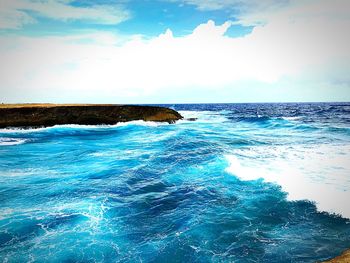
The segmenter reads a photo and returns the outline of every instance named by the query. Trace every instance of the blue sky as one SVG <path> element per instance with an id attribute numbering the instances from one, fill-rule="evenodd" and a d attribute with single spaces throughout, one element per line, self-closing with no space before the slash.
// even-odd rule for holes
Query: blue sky
<path id="1" fill-rule="evenodd" d="M 117 16 L 114 20 L 101 17 L 98 19 L 86 18 L 78 19 L 71 17 L 64 19 L 60 19 L 35 10 L 17 9 L 30 16 L 33 20 L 32 22 L 24 23 L 20 26 L 14 28 L 9 27 L 2 32 L 19 34 L 40 36 L 58 34 L 64 35 L 87 31 L 107 31 L 126 35 L 141 34 L 148 37 L 156 37 L 170 27 L 175 36 L 182 36 L 191 33 L 193 29 L 200 24 L 205 23 L 209 20 L 213 20 L 217 23 L 223 23 L 229 20 L 234 20 L 234 10 L 218 9 L 199 10 L 197 5 L 191 4 L 185 4 L 180 1 L 132 0 L 134 1 L 67 1 L 65 5 L 74 8 L 92 9 L 98 7 L 103 8 L 102 12 L 105 17 L 110 13 L 114 14 L 113 10 L 109 10 L 108 7 L 113 6 L 120 12 L 124 12 L 124 16 L 119 22 Z M 244 35 L 252 31 L 253 26 L 246 26 L 236 25 L 226 33 L 232 37 Z"/>
<path id="2" fill-rule="evenodd" d="M 157 1 L 125 0 L 80 1 L 64 0 L 3 0 L 0 4 L 0 59 L 1 63 L 0 84 L 2 102 L 80 102 L 103 103 L 176 103 L 207 102 L 269 102 L 292 101 L 350 101 L 350 37 L 348 31 L 350 24 L 350 2 L 346 0 L 284 0 L 248 1 L 234 0 L 161 0 Z"/>

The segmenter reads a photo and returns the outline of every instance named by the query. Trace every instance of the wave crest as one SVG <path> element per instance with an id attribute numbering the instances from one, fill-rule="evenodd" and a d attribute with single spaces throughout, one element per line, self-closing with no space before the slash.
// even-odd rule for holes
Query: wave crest
<path id="1" fill-rule="evenodd" d="M 300 146 L 290 147 L 283 146 L 277 147 L 259 147 L 243 150 L 245 149 L 238 150 L 232 155 L 227 155 L 226 158 L 229 164 L 227 171 L 242 180 L 253 180 L 262 179 L 267 182 L 275 183 L 281 186 L 283 190 L 288 193 L 288 200 L 307 200 L 315 202 L 318 210 L 342 215 L 343 217 L 350 218 L 350 208 L 345 200 L 350 200 L 349 184 L 348 175 L 350 171 L 350 164 L 348 161 L 350 157 L 350 146 L 339 146 L 321 145 L 317 147 L 309 148 Z"/>
<path id="2" fill-rule="evenodd" d="M 17 145 L 22 144 L 28 141 L 28 139 L 11 138 L 6 138 L 2 137 L 1 139 L 0 137 L 0 146 L 6 146 Z"/>

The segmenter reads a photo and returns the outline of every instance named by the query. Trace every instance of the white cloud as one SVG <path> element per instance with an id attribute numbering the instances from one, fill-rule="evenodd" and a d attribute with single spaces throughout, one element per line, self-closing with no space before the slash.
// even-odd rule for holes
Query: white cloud
<path id="1" fill-rule="evenodd" d="M 182 4 L 186 4 L 196 6 L 198 10 L 204 11 L 223 10 L 227 12 L 232 14 L 235 19 L 238 19 L 238 23 L 242 22 L 245 17 L 254 15 L 263 14 L 263 17 L 260 16 L 255 20 L 249 25 L 255 25 L 264 22 L 265 14 L 270 14 L 290 6 L 291 2 L 303 1 L 301 0 L 263 0 L 265 1 L 257 0 L 204 0 L 163 0 L 165 1 L 174 2 L 178 2 Z"/>
<path id="2" fill-rule="evenodd" d="M 228 9 L 237 11 L 246 12 L 255 9 L 255 10 L 264 9 L 273 9 L 277 7 L 282 6 L 288 3 L 288 0 L 267 0 L 263 1 L 259 0 L 203 0 L 167 0 L 173 2 L 180 2 L 184 4 L 194 5 L 198 7 L 198 9 L 205 11 L 212 10 Z"/>
<path id="3" fill-rule="evenodd" d="M 189 101 L 187 96 L 192 89 L 198 91 L 191 101 L 209 98 L 213 102 L 240 99 L 257 101 L 261 96 L 265 101 L 282 100 L 331 100 L 350 100 L 350 38 L 348 32 L 350 25 L 349 16 L 335 16 L 336 13 L 342 14 L 345 10 L 329 10 L 327 5 L 320 5 L 318 9 L 309 10 L 309 16 L 304 12 L 292 19 L 288 16 L 279 16 L 263 26 L 256 26 L 251 34 L 238 38 L 227 37 L 224 32 L 233 24 L 229 22 L 216 26 L 213 21 L 200 25 L 189 35 L 175 38 L 170 30 L 155 38 L 148 40 L 137 38 L 120 42 L 114 35 L 106 34 L 83 35 L 72 37 L 48 37 L 44 38 L 4 37 L 0 40 L 0 59 L 1 63 L 0 80 L 2 101 L 37 100 L 108 102 L 142 102 L 146 98 L 165 98 L 165 100 L 148 102 L 170 102 L 172 96 L 178 97 L 178 102 Z M 223 98 L 220 94 L 228 94 Z"/>
<path id="4" fill-rule="evenodd" d="M 119 5 L 98 5 L 83 7 L 69 5 L 71 1 L 55 0 L 46 0 L 42 1 L 34 0 L 2 0 L 0 3 L 0 29 L 17 29 L 22 27 L 23 25 L 36 22 L 35 18 L 30 15 L 31 14 L 36 13 L 42 16 L 48 17 L 53 19 L 66 21 L 71 20 L 81 20 L 99 23 L 100 24 L 116 24 L 126 20 L 130 17 L 130 13 Z"/>
<path id="5" fill-rule="evenodd" d="M 166 0 L 164 1 L 177 2 L 196 6 L 201 11 L 224 10 L 232 14 L 237 24 L 241 24 L 247 26 L 253 26 L 270 23 L 272 21 L 287 18 L 291 20 L 298 19 L 305 19 L 309 16 L 317 16 L 331 19 L 335 16 L 338 17 L 349 18 L 350 1 L 346 0 L 263 0 L 265 1 L 257 0 L 204 0 Z"/>
<path id="6" fill-rule="evenodd" d="M 346 0 L 291 0 L 282 4 L 278 5 L 278 1 L 271 0 L 271 1 L 276 3 L 268 7 L 262 7 L 261 5 L 251 6 L 246 10 L 237 14 L 238 24 L 246 25 L 246 26 L 272 23 L 276 23 L 282 20 L 290 22 L 308 23 L 308 21 L 314 21 L 317 19 L 323 23 L 327 21 L 332 22 L 332 20 L 345 19 L 349 19 L 350 2 Z"/>
<path id="7" fill-rule="evenodd" d="M 0 29 L 17 29 L 21 27 L 23 26 L 21 25 L 33 23 L 36 21 L 33 18 L 22 11 L 20 11 L 14 8 L 6 8 L 7 6 L 4 7 L 5 4 L 6 6 L 6 2 L 1 2 L 0 5 Z"/>

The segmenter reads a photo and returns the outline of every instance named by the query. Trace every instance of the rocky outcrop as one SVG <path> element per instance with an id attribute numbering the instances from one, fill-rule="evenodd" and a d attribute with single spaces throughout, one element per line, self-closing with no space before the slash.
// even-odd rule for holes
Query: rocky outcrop
<path id="1" fill-rule="evenodd" d="M 163 107 L 148 106 L 128 105 L 74 104 L 2 104 L 0 107 L 0 127 L 34 127 L 51 126 L 60 124 L 100 125 L 98 124 L 115 124 L 119 122 L 124 122 L 136 120 L 152 121 L 173 123 L 183 117 L 180 114 L 174 110 Z"/>
<path id="2" fill-rule="evenodd" d="M 328 261 L 324 261 L 323 263 L 350 263 L 350 249 L 344 252 L 339 256 L 332 259 Z"/>

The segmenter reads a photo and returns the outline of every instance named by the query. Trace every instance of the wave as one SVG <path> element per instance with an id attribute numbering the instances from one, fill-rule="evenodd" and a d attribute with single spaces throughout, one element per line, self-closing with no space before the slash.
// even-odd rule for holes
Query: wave
<path id="1" fill-rule="evenodd" d="M 280 117 L 284 120 L 291 121 L 296 121 L 301 119 L 303 117 L 299 116 L 293 116 L 289 117 Z"/>
<path id="2" fill-rule="evenodd" d="M 0 134 L 17 133 L 28 133 L 44 131 L 50 129 L 54 127 L 54 126 L 50 127 L 34 128 L 31 127 L 29 128 L 17 127 L 13 127 L 0 129 Z"/>
<path id="3" fill-rule="evenodd" d="M 284 146 L 266 147 L 258 147 L 238 150 L 233 154 L 225 156 L 229 163 L 227 171 L 242 180 L 255 180 L 262 179 L 267 182 L 279 184 L 288 195 L 288 200 L 308 200 L 316 203 L 318 210 L 340 215 L 346 218 L 350 218 L 350 207 L 345 200 L 350 200 L 350 182 L 348 178 L 350 171 L 350 145 L 343 146 L 339 145 L 321 145 L 317 147 L 306 147 L 300 146 L 288 147 Z"/>
<path id="4" fill-rule="evenodd" d="M 6 146 L 17 145 L 22 144 L 28 141 L 28 139 L 11 138 L 8 138 L 0 137 L 0 146 Z"/>
<path id="5" fill-rule="evenodd" d="M 231 114 L 231 115 L 229 119 L 235 122 L 239 122 L 263 125 L 271 125 L 282 124 L 280 125 L 289 124 L 296 124 L 298 120 L 301 120 L 302 116 L 293 116 L 283 117 L 285 116 L 279 117 L 263 116 L 259 115 L 255 116 L 235 116 Z"/>
<path id="6" fill-rule="evenodd" d="M 235 118 L 238 120 L 236 121 L 252 122 L 252 123 L 259 122 L 264 122 L 268 121 L 273 120 L 271 117 L 263 116 L 252 116 L 250 117 L 241 117 Z"/>
<path id="7" fill-rule="evenodd" d="M 3 133 L 5 134 L 10 133 L 29 133 L 47 131 L 58 129 L 105 129 L 122 127 L 129 126 L 144 126 L 155 127 L 163 125 L 170 125 L 168 124 L 169 123 L 138 120 L 137 121 L 121 122 L 118 123 L 113 125 L 106 125 L 102 124 L 100 125 L 84 125 L 74 124 L 56 125 L 48 127 L 36 127 L 38 128 L 32 127 L 25 128 L 21 127 L 16 127 L 6 128 L 0 129 L 0 134 Z"/>
<path id="8" fill-rule="evenodd" d="M 181 124 L 186 123 L 193 123 L 193 121 L 189 121 L 185 119 L 194 118 L 196 119 L 195 123 L 221 123 L 225 122 L 229 120 L 226 115 L 230 111 L 180 111 L 179 112 L 184 118 L 183 120 L 179 120 L 177 123 Z"/>

